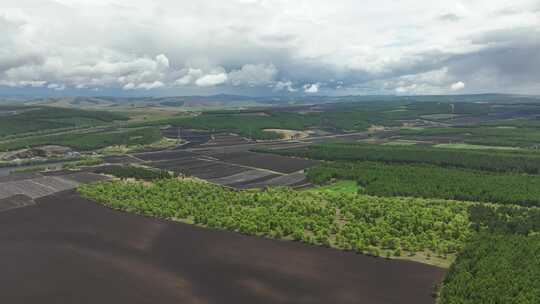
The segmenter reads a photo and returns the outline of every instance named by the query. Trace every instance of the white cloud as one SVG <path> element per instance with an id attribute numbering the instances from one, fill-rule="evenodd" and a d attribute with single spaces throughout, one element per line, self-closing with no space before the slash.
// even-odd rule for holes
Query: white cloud
<path id="1" fill-rule="evenodd" d="M 234 70 L 229 73 L 228 77 L 232 85 L 236 86 L 245 85 L 252 87 L 257 86 L 261 86 L 265 85 L 272 84 L 278 72 L 277 68 L 272 64 L 246 64 L 239 70 Z"/>
<path id="2" fill-rule="evenodd" d="M 465 88 L 465 83 L 461 81 L 454 83 L 450 87 L 452 91 L 457 91 L 461 90 Z"/>
<path id="3" fill-rule="evenodd" d="M 137 89 L 150 90 L 164 87 L 166 85 L 160 81 L 155 81 L 153 82 L 145 82 L 137 84 L 135 84 L 131 82 L 123 86 L 124 91 L 125 90 L 133 90 Z"/>
<path id="4" fill-rule="evenodd" d="M 179 77 L 175 82 L 176 85 L 180 85 L 183 86 L 191 84 L 197 79 L 203 75 L 203 71 L 201 69 L 197 69 L 189 68 L 180 79 Z"/>
<path id="5" fill-rule="evenodd" d="M 224 85 L 239 90 L 243 87 L 256 87 L 262 90 L 294 90 L 293 86 L 279 83 L 314 84 L 333 79 L 344 82 L 342 91 L 368 84 L 394 83 L 390 91 L 417 83 L 417 89 L 451 91 L 451 84 L 460 81 L 480 90 L 504 87 L 526 93 L 538 88 L 540 78 L 538 65 L 523 64 L 527 57 L 518 52 L 495 52 L 505 47 L 528 54 L 530 63 L 539 62 L 531 51 L 537 51 L 540 44 L 538 0 L 514 0 L 510 6 L 506 0 L 461 1 L 443 6 L 436 2 L 425 0 L 369 0 L 365 1 L 345 0 L 336 3 L 320 0 L 264 0 L 213 1 L 163 0 L 146 1 L 140 0 L 1 0 L 0 6 L 0 84 L 26 88 L 31 83 L 43 82 L 90 90 L 97 88 L 150 87 L 160 82 L 169 89 L 180 86 L 205 87 Z M 502 68 L 515 67 L 520 70 L 511 75 L 499 67 L 505 62 L 511 62 Z M 408 77 L 403 85 L 395 84 L 400 77 Z M 472 69 L 492 72 L 472 75 Z M 486 53 L 501 57 L 496 60 L 482 55 Z M 530 80 L 517 79 L 516 75 L 522 75 Z"/>
<path id="6" fill-rule="evenodd" d="M 170 63 L 168 58 L 163 54 L 160 54 L 156 56 L 156 58 L 157 68 L 161 70 L 162 69 L 167 69 L 170 67 Z"/>
<path id="7" fill-rule="evenodd" d="M 227 74 L 222 72 L 222 73 L 213 74 L 209 74 L 201 77 L 195 81 L 195 84 L 200 87 L 208 87 L 220 85 L 225 83 L 228 79 Z"/>
<path id="8" fill-rule="evenodd" d="M 411 93 L 416 93 L 418 86 L 417 84 L 410 84 L 412 85 L 404 86 L 400 86 L 395 89 L 396 93 L 402 94 Z"/>
<path id="9" fill-rule="evenodd" d="M 54 83 L 47 85 L 48 90 L 49 89 L 52 89 L 57 91 L 61 91 L 65 90 L 66 86 L 63 84 L 59 84 Z"/>
<path id="10" fill-rule="evenodd" d="M 290 81 L 278 81 L 274 86 L 274 91 L 281 91 L 285 90 L 289 92 L 294 92 L 298 91 L 298 90 L 294 88 L 293 83 Z"/>
<path id="11" fill-rule="evenodd" d="M 319 92 L 320 83 L 315 83 L 313 84 L 307 84 L 303 86 L 304 90 L 304 92 L 309 93 L 315 93 Z"/>

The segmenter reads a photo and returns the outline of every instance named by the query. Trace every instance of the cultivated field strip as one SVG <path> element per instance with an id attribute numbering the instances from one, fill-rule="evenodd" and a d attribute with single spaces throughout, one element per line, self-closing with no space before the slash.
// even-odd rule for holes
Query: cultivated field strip
<path id="1" fill-rule="evenodd" d="M 208 142 L 201 145 L 202 146 L 223 146 L 242 145 L 250 142 L 250 141 L 240 136 L 231 134 L 216 134 L 212 136 L 212 137 Z"/>
<path id="2" fill-rule="evenodd" d="M 108 179 L 107 177 L 92 173 L 82 172 L 59 175 L 44 176 L 38 174 L 28 175 L 21 175 L 21 177 L 28 177 L 25 179 L 16 178 L 15 174 L 12 179 L 4 182 L 0 182 L 0 199 L 7 199 L 11 197 L 16 197 L 19 195 L 23 195 L 32 199 L 44 197 L 59 192 L 76 188 L 78 186 L 82 183 L 88 183 L 100 181 Z"/>
<path id="3" fill-rule="evenodd" d="M 6 176 L 0 177 L 0 183 L 15 181 L 24 180 L 26 179 L 37 178 L 43 175 L 41 175 L 37 173 L 17 173 L 19 174 L 14 174 Z"/>
<path id="4" fill-rule="evenodd" d="M 62 178 L 79 183 L 83 184 L 90 183 L 98 182 L 102 181 L 109 180 L 109 178 L 105 176 L 98 174 L 87 172 L 77 172 L 79 173 L 67 174 L 69 175 L 62 176 Z"/>
<path id="5" fill-rule="evenodd" d="M 44 177 L 30 180 L 32 181 L 32 182 L 52 189 L 56 191 L 62 191 L 75 188 L 79 185 L 79 183 L 74 181 L 58 177 L 52 176 L 54 177 Z"/>
<path id="6" fill-rule="evenodd" d="M 35 205 L 35 203 L 33 199 L 25 195 L 18 194 L 18 195 L 11 196 L 6 198 L 0 199 L 0 212 L 18 208 L 27 207 L 25 206 Z"/>
<path id="7" fill-rule="evenodd" d="M 214 155 L 214 157 L 221 159 L 221 160 L 236 164 L 258 168 L 265 169 L 287 174 L 306 169 L 317 164 L 319 162 L 317 161 L 305 159 L 286 157 L 278 155 L 249 152 L 238 152 L 236 153 L 231 153 L 220 155 Z"/>
<path id="8" fill-rule="evenodd" d="M 244 172 L 243 172 L 226 177 L 218 178 L 209 180 L 210 182 L 222 185 L 227 185 L 225 186 L 242 183 L 247 183 L 251 181 L 256 180 L 263 177 L 269 176 L 274 174 L 267 171 L 257 170 L 249 170 Z"/>
<path id="9" fill-rule="evenodd" d="M 311 246 L 297 242 L 284 242 L 220 230 L 209 229 L 114 211 L 82 198 L 73 192 L 63 192 L 37 200 L 35 207 L 18 209 L 0 214 L 0 236 L 2 252 L 0 279 L 2 283 L 0 287 L 2 302 L 11 304 L 108 303 L 178 303 L 190 304 L 211 303 L 299 303 L 326 304 L 330 303 L 423 304 L 435 303 L 432 295 L 433 285 L 441 281 L 445 273 L 444 269 L 418 263 L 374 258 L 349 252 Z"/>
<path id="10" fill-rule="evenodd" d="M 210 167 L 204 172 L 196 172 L 196 177 L 203 179 L 213 179 L 225 177 L 233 175 L 250 170 L 250 169 L 244 167 L 227 164 L 219 163 L 214 163 L 212 167 Z"/>
<path id="11" fill-rule="evenodd" d="M 129 155 L 119 155 L 117 156 L 110 156 L 104 157 L 104 159 L 107 163 L 116 164 L 123 164 L 134 163 L 138 163 L 142 162 L 141 160 L 133 156 Z"/>
<path id="12" fill-rule="evenodd" d="M 298 172 L 287 175 L 278 176 L 263 182 L 258 181 L 251 183 L 247 183 L 239 187 L 243 189 L 258 188 L 262 188 L 270 186 L 291 186 L 289 187 L 301 186 L 308 183 L 305 176 L 302 172 Z"/>
<path id="13" fill-rule="evenodd" d="M 238 189 L 248 189 L 244 186 L 248 185 L 255 184 L 259 183 L 262 184 L 267 181 L 275 178 L 281 176 L 277 174 L 268 174 L 270 175 L 263 176 L 259 178 L 248 180 L 250 181 L 244 181 L 231 184 L 227 186 L 232 187 Z"/>
<path id="14" fill-rule="evenodd" d="M 177 150 L 170 150 L 168 151 L 149 152 L 134 154 L 135 157 L 142 160 L 147 161 L 155 161 L 170 160 L 177 159 L 185 157 L 189 157 L 196 156 L 196 154 L 187 151 Z"/>

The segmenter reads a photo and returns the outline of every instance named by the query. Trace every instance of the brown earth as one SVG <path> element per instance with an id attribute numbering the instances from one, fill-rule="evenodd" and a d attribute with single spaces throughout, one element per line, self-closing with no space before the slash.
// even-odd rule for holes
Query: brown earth
<path id="1" fill-rule="evenodd" d="M 151 304 L 184 303 L 320 303 L 413 304 L 434 303 L 431 293 L 433 285 L 441 280 L 445 273 L 442 269 L 417 263 L 369 257 L 348 252 L 296 243 L 251 237 L 235 233 L 201 228 L 195 226 L 158 220 L 114 211 L 82 198 L 73 192 L 68 191 L 37 200 L 36 205 L 7 211 L 0 213 L 0 303 L 18 304 L 109 303 Z"/>

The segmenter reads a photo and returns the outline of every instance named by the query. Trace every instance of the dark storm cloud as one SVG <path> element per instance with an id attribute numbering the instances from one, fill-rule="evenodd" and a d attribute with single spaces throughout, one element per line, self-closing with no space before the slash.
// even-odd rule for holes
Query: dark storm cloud
<path id="1" fill-rule="evenodd" d="M 447 21 L 456 22 L 462 19 L 463 18 L 455 14 L 451 13 L 446 13 L 448 14 L 443 14 L 438 16 L 437 19 L 444 21 Z"/>

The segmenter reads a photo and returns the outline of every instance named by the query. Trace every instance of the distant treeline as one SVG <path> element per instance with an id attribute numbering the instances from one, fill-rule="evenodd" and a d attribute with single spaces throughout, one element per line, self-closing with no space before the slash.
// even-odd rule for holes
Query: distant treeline
<path id="1" fill-rule="evenodd" d="M 143 128 L 141 129 L 132 129 L 118 130 L 103 132 L 78 133 L 74 132 L 65 134 L 39 136 L 22 138 L 9 141 L 0 144 L 0 151 L 8 151 L 44 145 L 56 145 L 67 146 L 80 151 L 93 150 L 115 145 L 141 145 L 148 144 L 159 141 L 162 138 L 160 130 L 156 128 Z"/>
<path id="2" fill-rule="evenodd" d="M 305 148 L 299 148 L 283 150 L 270 150 L 260 149 L 256 151 L 292 156 L 324 160 L 357 161 L 377 161 L 389 163 L 431 164 L 446 167 L 453 167 L 504 172 L 522 172 L 532 174 L 540 174 L 540 153 L 535 151 L 512 151 L 448 149 L 418 146 L 390 146 L 371 144 L 347 143 L 332 143 L 328 144 L 316 145 Z"/>
<path id="3" fill-rule="evenodd" d="M 357 181 L 366 194 L 380 196 L 405 196 L 486 202 L 506 204 L 516 204 L 526 206 L 540 206 L 540 176 L 532 175 L 508 173 L 500 173 L 439 167 L 430 165 L 388 164 L 373 162 L 324 162 L 319 166 L 309 169 L 307 175 L 310 181 L 317 184 L 325 183 L 335 179 L 345 179 Z"/>
<path id="4" fill-rule="evenodd" d="M 0 136 L 4 136 L 48 130 L 98 125 L 109 123 L 116 120 L 128 120 L 127 116 L 118 113 L 101 111 L 92 111 L 76 109 L 49 107 L 0 107 L 0 111 L 15 111 L 15 113 L 0 117 Z"/>

